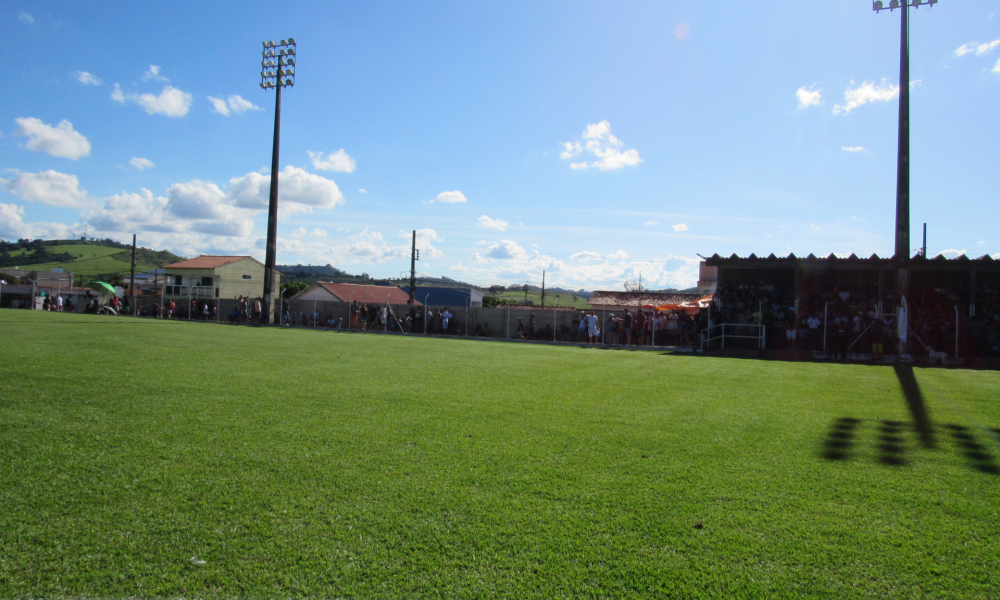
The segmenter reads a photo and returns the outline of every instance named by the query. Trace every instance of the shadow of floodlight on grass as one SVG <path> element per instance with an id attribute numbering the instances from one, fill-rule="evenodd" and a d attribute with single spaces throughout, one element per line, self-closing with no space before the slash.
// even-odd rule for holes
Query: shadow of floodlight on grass
<path id="1" fill-rule="evenodd" d="M 823 444 L 823 457 L 832 460 L 845 460 L 850 458 L 851 453 L 856 435 L 856 430 L 861 421 L 858 419 L 847 417 L 843 417 L 835 420 Z"/>
<path id="2" fill-rule="evenodd" d="M 902 466 L 907 464 L 903 435 L 902 436 L 905 426 L 904 422 L 889 420 L 882 420 L 879 425 L 879 439 L 878 444 L 879 456 L 878 460 L 883 464 L 894 466 Z"/>
<path id="3" fill-rule="evenodd" d="M 954 424 L 944 425 L 950 432 L 953 440 L 972 467 L 980 471 L 991 474 L 1000 474 L 1000 468 L 992 454 L 988 451 L 987 447 L 977 441 L 972 430 L 966 426 Z"/>
<path id="4" fill-rule="evenodd" d="M 924 448 L 935 448 L 935 442 L 933 434 L 933 425 L 930 418 L 923 395 L 913 372 L 912 366 L 896 364 L 894 368 L 921 443 Z"/>

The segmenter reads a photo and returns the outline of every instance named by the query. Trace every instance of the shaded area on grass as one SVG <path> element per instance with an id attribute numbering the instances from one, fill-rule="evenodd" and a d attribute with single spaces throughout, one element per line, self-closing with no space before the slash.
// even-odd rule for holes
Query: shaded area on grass
<path id="1" fill-rule="evenodd" d="M 903 442 L 902 432 L 905 425 L 903 422 L 891 420 L 881 420 L 879 427 L 879 439 L 878 448 L 880 453 L 878 460 L 883 464 L 894 466 L 903 466 L 907 464 L 907 459 L 905 455 L 905 448 Z"/>
<path id="2" fill-rule="evenodd" d="M 832 460 L 844 460 L 849 458 L 854 444 L 854 440 L 856 436 L 856 429 L 861 421 L 857 419 L 849 417 L 842 417 L 835 420 L 824 442 L 822 457 Z"/>
<path id="3" fill-rule="evenodd" d="M 933 435 L 933 426 L 926 405 L 924 397 L 914 375 L 912 366 L 896 364 L 893 368 L 898 379 L 911 414 L 913 418 L 917 433 L 923 446 L 927 448 L 935 448 L 935 441 Z"/>
<path id="4" fill-rule="evenodd" d="M 980 471 L 991 474 L 1000 474 L 1000 467 L 993 456 L 986 447 L 977 441 L 971 429 L 963 425 L 949 424 L 944 427 L 949 430 L 954 441 L 967 459 L 972 467 Z"/>

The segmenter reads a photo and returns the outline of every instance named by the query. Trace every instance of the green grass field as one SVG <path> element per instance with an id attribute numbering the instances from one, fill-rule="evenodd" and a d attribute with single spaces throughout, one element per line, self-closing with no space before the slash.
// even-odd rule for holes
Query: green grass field
<path id="1" fill-rule="evenodd" d="M 0 322 L 0 598 L 78 597 L 623 598 L 1000 598 L 1000 376 L 998 372 L 762 361 L 448 339 L 427 339 L 2 310 Z"/>
<path id="2" fill-rule="evenodd" d="M 558 296 L 558 306 L 584 309 L 589 307 L 586 298 L 567 292 L 546 292 L 545 303 L 545 307 L 552 307 L 556 301 L 556 296 Z M 500 298 L 513 301 L 519 304 L 523 304 L 525 300 L 525 296 L 524 292 L 514 292 L 506 291 L 496 295 Z M 535 306 L 541 306 L 541 290 L 529 290 L 527 296 L 529 301 L 533 302 Z M 494 295 L 487 292 L 483 292 L 489 295 Z"/>

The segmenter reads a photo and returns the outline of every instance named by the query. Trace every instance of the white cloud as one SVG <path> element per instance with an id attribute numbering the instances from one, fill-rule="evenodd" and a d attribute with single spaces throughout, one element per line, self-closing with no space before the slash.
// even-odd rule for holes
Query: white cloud
<path id="1" fill-rule="evenodd" d="M 195 180 L 189 182 L 174 184 L 167 189 L 168 202 L 165 209 L 174 216 L 186 221 L 188 228 L 194 232 L 220 236 L 239 237 L 248 237 L 254 228 L 250 213 L 232 205 L 224 192 L 214 183 Z"/>
<path id="2" fill-rule="evenodd" d="M 241 114 L 250 110 L 259 111 L 263 110 L 262 108 L 245 99 L 239 95 L 229 95 L 228 100 L 229 108 L 236 114 Z"/>
<path id="3" fill-rule="evenodd" d="M 820 89 L 812 90 L 806 87 L 801 87 L 795 92 L 799 103 L 798 108 L 802 110 L 810 106 L 817 106 L 822 104 L 822 90 Z"/>
<path id="4" fill-rule="evenodd" d="M 181 232 L 185 227 L 184 222 L 167 212 L 168 199 L 164 197 L 155 197 L 148 189 L 142 188 L 140 193 L 124 193 L 106 197 L 102 208 L 86 216 L 89 225 L 103 232 L 148 232 L 171 233 Z"/>
<path id="5" fill-rule="evenodd" d="M 35 24 L 35 20 L 33 16 L 26 12 L 21 12 L 18 17 L 18 20 L 22 23 L 31 25 Z"/>
<path id="6" fill-rule="evenodd" d="M 864 82 L 859 86 L 853 89 L 849 88 L 845 91 L 845 95 L 846 105 L 835 104 L 833 110 L 833 115 L 848 114 L 854 109 L 872 102 L 886 102 L 895 99 L 899 93 L 899 86 L 890 84 L 883 78 L 881 86 L 869 81 Z"/>
<path id="7" fill-rule="evenodd" d="M 560 154 L 560 158 L 567 160 L 580 154 L 583 149 L 582 145 L 578 142 L 563 142 L 564 150 Z"/>
<path id="8" fill-rule="evenodd" d="M 426 202 L 427 203 L 464 203 L 468 201 L 466 197 L 462 192 L 455 190 L 457 191 L 446 191 L 441 193 L 435 198 Z"/>
<path id="9" fill-rule="evenodd" d="M 672 228 L 675 232 L 679 232 L 688 231 L 689 227 L 685 224 L 681 223 L 680 224 L 676 224 L 671 226 Z"/>
<path id="10" fill-rule="evenodd" d="M 159 95 L 145 94 L 125 93 L 119 84 L 115 84 L 111 96 L 115 102 L 123 104 L 127 101 L 131 101 L 143 106 L 148 114 L 160 114 L 170 117 L 184 117 L 188 112 L 193 100 L 192 95 L 171 86 L 166 86 Z"/>
<path id="11" fill-rule="evenodd" d="M 98 86 L 103 84 L 103 81 L 98 77 L 86 71 L 75 71 L 72 75 L 74 79 L 75 79 L 82 84 Z"/>
<path id="12" fill-rule="evenodd" d="M 509 225 L 506 221 L 499 219 L 495 219 L 491 218 L 486 215 L 482 215 L 477 220 L 477 227 L 481 228 L 498 230 L 502 232 L 506 230 Z"/>
<path id="13" fill-rule="evenodd" d="M 860 146 L 851 147 L 847 146 L 843 146 L 841 151 L 850 152 L 865 152 L 866 150 L 864 147 Z"/>
<path id="14" fill-rule="evenodd" d="M 511 240 L 502 240 L 491 246 L 485 257 L 477 253 L 461 268 L 477 280 L 508 283 L 540 280 L 542 270 L 546 270 L 548 281 L 554 286 L 567 286 L 619 290 L 626 279 L 638 279 L 640 275 L 650 288 L 686 288 L 695 285 L 698 279 L 700 260 L 696 257 L 671 256 L 646 260 L 628 260 L 628 255 L 622 251 L 602 256 L 597 252 L 587 251 L 576 253 L 571 258 L 572 262 L 566 262 L 533 250 L 529 252 Z"/>
<path id="15" fill-rule="evenodd" d="M 230 95 L 227 100 L 210 96 L 207 98 L 213 105 L 213 111 L 227 117 L 231 114 L 241 114 L 249 110 L 262 110 L 262 108 L 255 105 L 251 102 L 238 95 Z"/>
<path id="16" fill-rule="evenodd" d="M 997 62 L 991 70 L 994 73 L 1000 74 L 1000 60 L 999 58 Z"/>
<path id="17" fill-rule="evenodd" d="M 648 221 L 643 224 L 645 226 L 654 226 L 659 224 L 659 222 L 657 221 Z"/>
<path id="18" fill-rule="evenodd" d="M 420 251 L 422 258 L 437 258 L 442 256 L 444 253 L 434 246 L 431 242 L 442 242 L 445 240 L 439 236 L 434 229 L 426 228 L 416 230 L 416 235 L 417 247 Z M 406 234 L 406 232 L 401 232 L 401 237 L 409 238 L 411 234 Z M 407 251 L 407 257 L 410 251 Z"/>
<path id="19" fill-rule="evenodd" d="M 410 245 L 406 244 L 393 246 L 387 243 L 382 234 L 366 229 L 360 233 L 350 236 L 345 243 L 336 245 L 323 245 L 321 257 L 331 263 L 347 265 L 361 263 L 381 263 L 393 260 L 408 258 L 410 253 Z M 421 246 L 422 255 L 426 253 Z"/>
<path id="20" fill-rule="evenodd" d="M 351 173 L 356 170 L 356 165 L 355 160 L 346 153 L 344 149 L 339 150 L 324 157 L 324 152 L 316 152 L 308 151 L 314 169 L 318 170 Z"/>
<path id="21" fill-rule="evenodd" d="M 634 166 L 643 161 L 636 149 L 623 150 L 623 142 L 611 134 L 611 127 L 608 121 L 602 121 L 595 124 L 588 124 L 582 135 L 583 143 L 576 141 L 562 143 L 563 150 L 560 154 L 560 158 L 564 160 L 570 160 L 586 153 L 599 159 L 589 163 L 585 160 L 570 163 L 570 169 L 577 170 L 591 168 L 595 168 L 603 171 L 620 169 L 626 166 Z"/>
<path id="22" fill-rule="evenodd" d="M 963 255 L 967 253 L 967 249 L 947 249 L 942 251 L 939 253 L 947 258 L 955 258 L 959 256 Z"/>
<path id="23" fill-rule="evenodd" d="M 602 257 L 599 253 L 590 251 L 582 251 L 574 254 L 570 256 L 570 260 L 576 260 L 582 262 L 586 262 L 601 261 Z"/>
<path id="24" fill-rule="evenodd" d="M 79 181 L 76 176 L 49 170 L 37 173 L 26 173 L 14 170 L 15 176 L 11 179 L 0 179 L 0 186 L 10 191 L 23 200 L 38 202 L 55 206 L 80 207 L 86 205 L 87 191 L 79 189 Z"/>
<path id="25" fill-rule="evenodd" d="M 304 227 L 300 227 L 293 231 L 294 232 L 290 235 L 294 238 L 302 238 L 306 236 L 307 232 Z"/>
<path id="26" fill-rule="evenodd" d="M 0 203 L 0 239 L 4 238 L 9 239 L 20 239 L 27 235 L 28 229 L 23 220 L 24 208 L 17 205 Z"/>
<path id="27" fill-rule="evenodd" d="M 87 138 L 75 130 L 68 120 L 61 121 L 58 126 L 54 127 L 43 122 L 39 119 L 31 117 L 14 119 L 20 127 L 18 134 L 29 138 L 26 144 L 27 149 L 45 152 L 53 156 L 76 160 L 90 154 L 91 145 Z"/>
<path id="28" fill-rule="evenodd" d="M 528 255 L 525 249 L 520 246 L 515 242 L 511 240 L 502 240 L 489 247 L 486 254 L 489 258 L 504 260 L 516 258 L 527 258 Z"/>
<path id="29" fill-rule="evenodd" d="M 140 157 L 133 157 L 129 162 L 132 167 L 138 170 L 144 170 L 152 168 L 156 165 L 148 159 Z"/>
<path id="30" fill-rule="evenodd" d="M 367 194 L 369 192 L 364 188 L 360 188 L 358 191 L 358 192 L 363 194 Z"/>
<path id="31" fill-rule="evenodd" d="M 77 237 L 83 231 L 79 225 L 67 225 L 59 223 L 43 222 L 25 223 L 23 220 L 24 208 L 17 205 L 0 203 L 0 238 L 15 239 L 27 238 L 32 239 L 67 239 Z"/>
<path id="32" fill-rule="evenodd" d="M 209 96 L 207 98 L 213 105 L 214 112 L 221 114 L 224 116 L 230 116 L 230 110 L 225 100 L 220 98 L 217 98 Z"/>
<path id="33" fill-rule="evenodd" d="M 959 57 L 972 53 L 978 56 L 985 54 L 1000 47 L 1000 38 L 987 43 L 981 43 L 975 42 L 965 43 L 954 51 L 954 56 Z"/>
<path id="34" fill-rule="evenodd" d="M 143 74 L 142 79 L 144 81 L 168 81 L 170 80 L 160 75 L 161 67 L 156 65 L 150 65 L 147 71 Z"/>
<path id="35" fill-rule="evenodd" d="M 281 209 L 288 213 L 311 213 L 314 207 L 328 209 L 344 204 L 345 200 L 336 183 L 323 177 L 292 166 L 286 166 L 279 176 L 279 184 Z M 269 201 L 270 176 L 255 172 L 251 172 L 243 176 L 231 179 L 229 197 L 235 206 L 250 209 L 264 209 L 268 207 Z"/>

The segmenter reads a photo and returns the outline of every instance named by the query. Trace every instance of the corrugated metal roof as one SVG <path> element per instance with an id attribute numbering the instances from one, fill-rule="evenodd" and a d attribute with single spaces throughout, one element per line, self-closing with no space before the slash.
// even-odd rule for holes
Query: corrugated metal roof
<path id="1" fill-rule="evenodd" d="M 699 294 L 682 294 L 663 292 L 650 292 L 646 291 L 640 292 L 614 291 L 594 291 L 587 303 L 592 306 L 611 306 L 632 307 L 644 305 L 680 304 L 697 300 L 703 296 Z"/>
<path id="2" fill-rule="evenodd" d="M 728 257 L 724 257 L 716 254 L 706 259 L 707 262 L 740 261 L 833 261 L 852 262 L 883 261 L 892 260 L 892 257 L 883 258 L 874 253 L 869 258 L 862 258 L 853 253 L 847 256 L 838 256 L 834 254 L 830 254 L 824 257 L 818 257 L 811 253 L 805 257 L 798 257 L 793 253 L 783 256 L 777 256 L 772 253 L 765 257 L 759 257 L 753 253 L 745 257 L 738 256 L 735 253 Z M 989 255 L 985 255 L 972 259 L 964 254 L 949 258 L 939 253 L 936 257 L 926 259 L 918 255 L 911 258 L 912 262 L 918 263 L 923 262 L 956 262 L 979 261 L 990 263 L 998 260 Z"/>
<path id="3" fill-rule="evenodd" d="M 202 255 L 198 257 L 181 261 L 164 266 L 163 269 L 213 269 L 245 260 L 252 260 L 263 266 L 264 265 L 251 256 L 226 256 Z"/>

